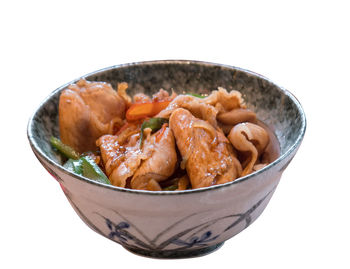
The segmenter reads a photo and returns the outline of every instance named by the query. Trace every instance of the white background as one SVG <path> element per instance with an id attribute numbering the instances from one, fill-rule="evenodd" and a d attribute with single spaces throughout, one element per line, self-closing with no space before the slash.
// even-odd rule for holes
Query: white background
<path id="1" fill-rule="evenodd" d="M 349 158 L 349 80 L 350 74 L 349 10 L 343 1 L 243 1 L 239 3 L 231 1 L 148 1 L 122 1 L 121 5 L 114 1 L 2 1 L 0 5 L 0 66 L 1 81 L 0 114 L 1 120 L 0 249 L 0 268 L 7 268 L 209 268 L 221 266 L 234 268 L 349 268 L 350 223 L 349 218 L 350 193 Z M 296 157 L 285 172 L 272 200 L 260 218 L 246 230 L 225 243 L 223 247 L 215 253 L 199 258 L 179 260 L 159 260 L 140 257 L 129 253 L 117 244 L 104 238 L 90 230 L 79 218 L 69 204 L 56 181 L 44 170 L 32 153 L 26 137 L 27 120 L 42 100 L 52 91 L 61 85 L 82 75 L 107 66 L 137 61 L 158 59 L 187 59 L 208 61 L 242 67 L 262 74 L 289 90 L 299 99 L 305 110 L 308 122 L 306 136 Z"/>

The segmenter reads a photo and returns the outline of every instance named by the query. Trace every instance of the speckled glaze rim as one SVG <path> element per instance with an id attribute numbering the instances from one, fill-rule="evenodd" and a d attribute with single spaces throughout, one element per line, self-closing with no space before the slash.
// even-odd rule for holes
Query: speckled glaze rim
<path id="1" fill-rule="evenodd" d="M 87 74 L 71 81 L 61 86 L 52 92 L 41 103 L 32 115 L 29 120 L 27 128 L 27 136 L 33 151 L 50 164 L 54 166 L 64 173 L 77 179 L 88 183 L 120 192 L 126 192 L 135 194 L 152 195 L 183 195 L 209 191 L 216 189 L 225 188 L 235 184 L 241 183 L 267 171 L 281 162 L 291 154 L 301 143 L 305 134 L 306 128 L 306 117 L 301 105 L 297 98 L 292 93 L 265 77 L 257 73 L 241 68 L 233 66 L 209 62 L 193 60 L 155 60 L 153 61 L 149 61 L 135 62 L 111 66 Z M 265 167 L 255 172 L 227 183 L 202 188 L 178 191 L 152 191 L 128 189 L 111 185 L 100 183 L 76 174 L 72 173 L 60 165 L 58 165 L 53 161 L 44 153 L 36 142 L 33 137 L 32 130 L 34 124 L 33 120 L 38 110 L 40 110 L 53 95 L 82 78 L 94 75 L 114 69 L 133 66 L 152 65 L 156 65 L 159 64 L 177 64 L 181 65 L 188 64 L 195 64 L 205 66 L 213 66 L 236 70 L 255 76 L 272 84 L 284 95 L 288 96 L 296 106 L 301 117 L 302 124 L 300 133 L 292 146 L 290 146 L 288 150 L 274 161 Z"/>

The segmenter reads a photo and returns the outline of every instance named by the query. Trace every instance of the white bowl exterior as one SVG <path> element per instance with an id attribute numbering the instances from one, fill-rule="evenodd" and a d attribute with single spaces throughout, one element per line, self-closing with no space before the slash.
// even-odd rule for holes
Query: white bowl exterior
<path id="1" fill-rule="evenodd" d="M 223 242 L 235 235 L 247 227 L 263 212 L 278 184 L 282 173 L 295 153 L 295 152 L 281 162 L 270 168 L 256 174 L 247 180 L 242 180 L 234 184 L 197 192 L 192 192 L 167 195 L 161 194 L 150 194 L 130 192 L 96 185 L 73 177 L 49 163 L 43 158 L 36 154 L 45 167 L 59 182 L 70 203 L 84 222 L 91 228 L 102 235 L 127 247 L 155 251 L 202 248 Z"/>

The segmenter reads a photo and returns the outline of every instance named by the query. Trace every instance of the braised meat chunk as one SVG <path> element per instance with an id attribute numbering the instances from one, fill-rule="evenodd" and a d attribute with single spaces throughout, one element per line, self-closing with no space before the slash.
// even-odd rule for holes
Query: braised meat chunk
<path id="1" fill-rule="evenodd" d="M 107 135 L 103 136 L 97 141 L 97 145 L 99 146 L 106 173 L 113 185 L 121 187 L 130 187 L 134 189 L 153 190 L 161 190 L 158 182 L 165 180 L 172 175 L 175 169 L 177 161 L 177 156 L 175 146 L 175 140 L 172 132 L 165 124 L 158 132 L 151 134 L 147 128 L 144 132 L 146 137 L 142 144 L 140 142 L 140 128 L 134 127 L 137 125 L 130 125 L 117 135 Z M 132 131 L 137 129 L 137 133 Z"/>
<path id="2" fill-rule="evenodd" d="M 59 117 L 60 135 L 62 142 L 72 147 L 80 153 L 87 151 L 96 149 L 96 140 L 101 136 L 107 134 L 112 134 L 113 130 L 116 125 L 121 125 L 125 115 L 125 102 L 108 83 L 100 82 L 91 82 L 81 79 L 77 84 L 73 84 L 63 91 L 60 97 L 59 106 Z"/>
<path id="3" fill-rule="evenodd" d="M 258 125 L 246 122 L 248 123 L 241 123 L 232 128 L 228 136 L 228 138 L 231 142 L 234 147 L 239 151 L 246 153 L 247 157 L 243 163 L 244 169 L 242 173 L 242 177 L 252 172 L 254 167 L 257 163 L 258 158 L 265 150 L 268 144 L 270 139 L 268 134 L 265 129 Z"/>
<path id="4" fill-rule="evenodd" d="M 172 131 L 167 127 L 162 127 L 166 129 L 162 130 L 162 129 L 150 137 L 149 141 L 146 141 L 143 149 L 146 153 L 152 151 L 151 157 L 143 161 L 141 165 L 135 173 L 131 181 L 131 187 L 135 189 L 156 190 L 162 190 L 157 182 L 163 181 L 170 177 L 174 173 L 176 166 L 177 160 L 177 156 L 175 146 L 175 140 Z"/>
<path id="5" fill-rule="evenodd" d="M 117 136 L 109 135 L 102 136 L 97 142 L 97 144 L 100 148 L 102 158 L 107 176 L 108 176 L 112 184 L 119 187 L 126 187 L 128 178 L 132 177 L 140 165 L 142 160 L 150 157 L 146 154 L 145 154 L 140 150 L 138 140 L 139 136 L 139 134 L 131 135 L 127 143 L 120 143 Z"/>
<path id="6" fill-rule="evenodd" d="M 173 131 L 176 140 L 176 144 L 181 154 L 186 170 L 191 182 L 192 188 L 196 188 L 207 187 L 212 185 L 225 183 L 233 180 L 240 176 L 241 172 L 241 166 L 234 153 L 232 146 L 223 134 L 217 130 L 207 122 L 194 117 L 188 110 L 180 108 L 173 111 L 170 117 L 170 127 Z"/>
<path id="7" fill-rule="evenodd" d="M 139 91 L 131 97 L 127 92 L 129 85 L 125 82 L 116 83 L 117 92 L 106 82 L 90 82 L 82 79 L 75 84 L 71 85 L 61 93 L 59 103 L 59 119 L 61 140 L 54 138 L 50 140 L 54 147 L 63 153 L 68 160 L 64 166 L 75 173 L 118 187 L 151 191 L 182 191 L 212 186 L 233 181 L 263 168 L 276 159 L 279 154 L 278 142 L 271 130 L 259 120 L 256 113 L 247 107 L 241 93 L 235 90 L 228 91 L 220 86 L 209 94 L 187 93 L 177 94 L 174 90 L 170 92 L 162 89 L 150 96 L 143 92 L 149 89 L 141 87 Z M 135 92 L 137 86 L 132 84 L 131 91 Z M 83 166 L 84 159 L 89 166 Z"/>

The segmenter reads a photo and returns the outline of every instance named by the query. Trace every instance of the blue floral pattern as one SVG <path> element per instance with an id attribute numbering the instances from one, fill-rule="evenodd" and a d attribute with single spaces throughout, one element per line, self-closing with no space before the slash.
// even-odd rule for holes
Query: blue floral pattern
<path id="1" fill-rule="evenodd" d="M 210 229 L 211 226 L 220 221 L 226 219 L 234 219 L 222 232 L 226 232 L 242 222 L 245 224 L 245 228 L 249 226 L 252 220 L 251 214 L 257 209 L 272 191 L 255 204 L 247 211 L 239 214 L 234 214 L 222 217 L 202 223 L 178 233 L 161 242 L 157 243 L 157 242 L 161 235 L 171 232 L 172 228 L 166 229 L 165 231 L 161 232 L 152 240 L 148 238 L 134 225 L 124 218 L 124 220 L 116 223 L 106 217 L 99 215 L 104 218 L 104 219 L 109 231 L 108 238 L 117 242 L 129 248 L 136 249 L 154 251 L 163 251 L 168 245 L 175 245 L 179 247 L 172 250 L 183 250 L 195 248 L 204 248 L 209 246 L 209 244 L 220 238 L 220 234 L 214 235 Z M 132 229 L 136 231 L 143 237 L 141 239 L 131 233 Z M 185 218 L 177 222 L 178 224 L 187 219 Z M 123 218 L 121 214 L 117 212 L 114 212 L 118 215 Z"/>
<path id="2" fill-rule="evenodd" d="M 108 236 L 111 239 L 118 238 L 120 241 L 125 242 L 129 239 L 132 239 L 132 237 L 128 235 L 125 231 L 125 229 L 129 228 L 130 226 L 129 224 L 125 222 L 121 222 L 116 225 L 113 223 L 108 219 L 106 219 L 106 224 L 107 226 L 110 230 L 110 232 Z"/>
<path id="3" fill-rule="evenodd" d="M 65 194 L 78 213 L 91 228 L 100 234 L 120 244 L 131 251 L 142 255 L 156 257 L 169 258 L 190 257 L 202 255 L 215 250 L 223 244 L 224 239 L 220 240 L 220 236 L 240 223 L 244 223 L 245 228 L 249 226 L 252 220 L 251 214 L 255 211 L 272 192 L 274 188 L 244 213 L 233 214 L 217 218 L 197 225 L 170 236 L 167 240 L 159 241 L 172 231 L 174 227 L 196 214 L 191 215 L 179 220 L 172 225 L 157 234 L 154 238 L 150 239 L 139 229 L 132 223 L 119 213 L 113 210 L 123 221 L 115 222 L 95 211 L 95 213 L 104 219 L 106 226 L 108 230 L 107 234 L 88 219 L 85 215 L 75 204 L 71 197 L 70 193 Z M 220 221 L 232 219 L 232 221 L 221 233 L 214 235 L 210 227 Z M 137 237 L 135 232 L 139 233 L 139 237 Z"/>
<path id="4" fill-rule="evenodd" d="M 196 246 L 202 246 L 204 247 L 208 245 L 207 243 L 215 240 L 220 236 L 218 235 L 211 237 L 212 236 L 212 232 L 211 231 L 207 231 L 200 236 L 202 237 L 194 236 L 192 237 L 187 240 L 176 239 L 172 241 L 172 243 L 181 246 L 191 247 Z"/>

